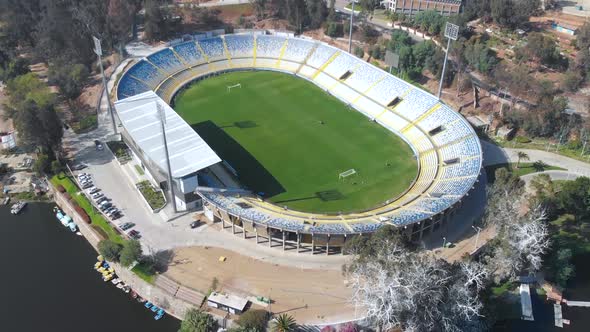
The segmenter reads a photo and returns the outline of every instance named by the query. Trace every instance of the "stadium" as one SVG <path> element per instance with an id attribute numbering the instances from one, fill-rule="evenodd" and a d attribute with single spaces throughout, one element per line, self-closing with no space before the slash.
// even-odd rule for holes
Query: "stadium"
<path id="1" fill-rule="evenodd" d="M 168 189 L 165 149 L 169 150 L 174 198 L 180 209 L 203 208 L 205 215 L 240 237 L 255 238 L 256 243 L 304 252 L 334 254 L 352 237 L 371 233 L 383 225 L 393 225 L 415 242 L 450 220 L 478 179 L 482 163 L 482 150 L 477 135 L 464 118 L 432 95 L 346 52 L 321 42 L 284 33 L 270 34 L 263 30 L 227 35 L 197 35 L 172 44 L 136 62 L 123 73 L 117 84 L 115 107 L 124 129 L 123 137 L 157 185 Z M 166 136 L 159 129 L 165 125 Z"/>

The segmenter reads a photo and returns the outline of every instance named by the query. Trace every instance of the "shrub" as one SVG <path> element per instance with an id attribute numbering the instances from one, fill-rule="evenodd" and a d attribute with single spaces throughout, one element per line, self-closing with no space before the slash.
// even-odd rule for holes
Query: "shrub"
<path id="1" fill-rule="evenodd" d="M 68 201 L 71 201 L 72 199 L 71 195 L 69 193 L 65 192 L 63 194 L 64 198 Z"/>
<path id="2" fill-rule="evenodd" d="M 363 48 L 357 46 L 354 50 L 354 54 L 358 57 L 362 59 L 364 56 L 364 52 Z"/>
<path id="3" fill-rule="evenodd" d="M 531 139 L 525 136 L 517 136 L 515 139 L 517 143 L 524 143 L 522 144 L 530 143 L 531 141 Z"/>
<path id="4" fill-rule="evenodd" d="M 249 310 L 244 313 L 240 316 L 236 322 L 238 324 L 242 327 L 247 328 L 254 329 L 260 331 L 266 330 L 268 319 L 268 315 L 267 311 L 258 309 L 259 310 Z"/>
<path id="5" fill-rule="evenodd" d="M 331 37 L 339 37 L 343 36 L 343 28 L 342 24 L 335 22 L 329 22 L 326 27 L 325 34 Z"/>
<path id="6" fill-rule="evenodd" d="M 64 185 L 58 185 L 57 188 L 58 192 L 63 193 L 67 192 L 66 191 L 66 189 L 62 186 Z"/>

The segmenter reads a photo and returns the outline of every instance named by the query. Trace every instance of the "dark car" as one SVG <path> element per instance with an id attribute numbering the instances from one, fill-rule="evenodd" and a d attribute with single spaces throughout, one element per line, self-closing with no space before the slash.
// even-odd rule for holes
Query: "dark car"
<path id="1" fill-rule="evenodd" d="M 137 240 L 141 238 L 141 236 L 139 232 L 135 230 L 131 230 L 128 234 L 132 239 L 136 239 Z"/>
<path id="2" fill-rule="evenodd" d="M 197 228 L 200 224 L 198 221 L 194 221 L 190 223 L 190 227 L 193 229 Z"/>

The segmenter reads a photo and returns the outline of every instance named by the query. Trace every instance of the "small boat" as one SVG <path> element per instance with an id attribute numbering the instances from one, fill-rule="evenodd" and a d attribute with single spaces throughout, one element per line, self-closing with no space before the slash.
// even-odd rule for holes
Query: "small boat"
<path id="1" fill-rule="evenodd" d="M 114 285 L 116 285 L 121 282 L 123 281 L 119 278 L 116 278 L 111 281 Z"/>
<path id="2" fill-rule="evenodd" d="M 132 289 L 128 286 L 123 287 L 122 289 L 125 293 L 129 293 L 131 290 Z"/>
<path id="3" fill-rule="evenodd" d="M 96 262 L 94 266 L 94 269 L 97 270 L 101 267 L 102 263 L 100 262 Z"/>
<path id="4" fill-rule="evenodd" d="M 160 308 L 154 305 L 155 306 L 152 306 L 150 310 L 153 312 L 158 312 L 156 311 L 160 310 Z"/>
<path id="5" fill-rule="evenodd" d="M 158 314 L 154 316 L 155 321 L 156 320 L 160 320 L 164 315 L 165 314 L 159 314 L 158 312 Z"/>
<path id="6" fill-rule="evenodd" d="M 137 299 L 138 298 L 138 294 L 134 291 L 132 289 L 131 293 L 131 297 L 134 299 Z"/>
<path id="7" fill-rule="evenodd" d="M 97 256 L 97 261 L 102 262 L 104 261 L 104 259 L 102 255 L 98 255 L 100 256 Z"/>
<path id="8" fill-rule="evenodd" d="M 119 289 L 121 289 L 125 287 L 125 284 L 122 282 L 119 283 L 115 286 Z"/>
<path id="9" fill-rule="evenodd" d="M 15 215 L 19 214 L 22 210 L 27 204 L 27 203 L 23 201 L 19 201 L 11 207 L 11 213 Z"/>
<path id="10" fill-rule="evenodd" d="M 7 196 L 4 198 L 3 205 L 8 205 L 10 201 L 10 196 Z"/>
<path id="11" fill-rule="evenodd" d="M 150 302 L 148 300 L 144 305 L 145 307 L 149 309 L 150 308 L 154 305 Z"/>
<path id="12" fill-rule="evenodd" d="M 70 230 L 72 233 L 76 233 L 77 231 L 77 225 L 73 222 L 72 222 L 68 224 L 68 226 Z"/>
<path id="13" fill-rule="evenodd" d="M 157 315 L 164 315 L 165 313 L 166 312 L 162 309 L 159 309 L 157 313 L 159 314 Z"/>

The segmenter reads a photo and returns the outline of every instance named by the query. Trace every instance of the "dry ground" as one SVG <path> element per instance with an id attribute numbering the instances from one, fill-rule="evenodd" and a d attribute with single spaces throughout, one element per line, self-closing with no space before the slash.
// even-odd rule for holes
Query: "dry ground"
<path id="1" fill-rule="evenodd" d="M 295 317 L 299 323 L 313 324 L 341 322 L 355 316 L 354 307 L 347 303 L 352 291 L 346 287 L 341 271 L 330 271 L 292 268 L 271 264 L 235 253 L 221 248 L 203 247 L 190 247 L 176 250 L 173 262 L 165 274 L 187 286 L 205 293 L 211 286 L 213 278 L 217 278 L 219 282 L 218 290 L 243 296 L 259 296 L 270 297 L 273 301 L 270 309 L 275 313 L 287 312 Z M 225 262 L 219 262 L 220 255 L 227 258 Z"/>

